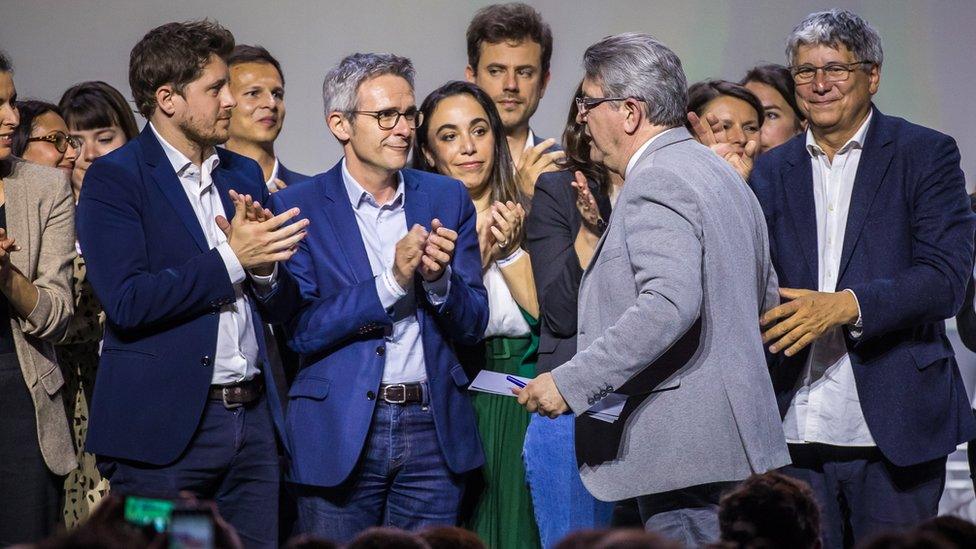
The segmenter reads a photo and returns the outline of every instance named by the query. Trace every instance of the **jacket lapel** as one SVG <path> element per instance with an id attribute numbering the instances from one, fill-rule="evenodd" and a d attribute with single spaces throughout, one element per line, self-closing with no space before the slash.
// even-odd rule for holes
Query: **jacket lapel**
<path id="1" fill-rule="evenodd" d="M 818 289 L 818 248 L 816 211 L 814 198 L 812 169 L 809 157 L 805 147 L 805 141 L 799 138 L 796 142 L 797 152 L 789 156 L 791 165 L 782 170 L 783 193 L 786 199 L 791 224 L 808 270 L 808 284 L 811 289 Z"/>
<path id="2" fill-rule="evenodd" d="M 210 249 L 202 229 L 183 188 L 170 162 L 148 124 L 137 139 L 138 139 L 144 154 L 145 162 L 151 167 L 150 172 L 152 179 L 173 208 L 201 251 L 206 251 Z"/>
<path id="3" fill-rule="evenodd" d="M 235 215 L 235 207 L 234 203 L 231 199 L 229 194 L 233 187 L 227 180 L 227 170 L 223 166 L 223 159 L 211 175 L 214 183 L 215 189 L 219 197 L 224 209 L 224 216 L 229 220 Z M 260 202 L 261 196 L 256 197 L 252 197 L 252 200 L 256 200 Z M 216 211 L 215 215 L 220 213 Z"/>
<path id="4" fill-rule="evenodd" d="M 410 170 L 401 170 L 404 177 L 403 183 L 406 187 L 404 190 L 404 206 L 407 228 L 408 232 L 414 224 L 419 224 L 430 232 L 432 220 L 428 193 L 420 186 L 418 179 Z"/>
<path id="5" fill-rule="evenodd" d="M 327 173 L 325 178 L 316 181 L 320 195 L 325 196 L 325 216 L 330 224 L 355 279 L 359 282 L 372 278 L 372 271 L 356 218 L 342 179 L 341 162 Z"/>
<path id="6" fill-rule="evenodd" d="M 875 108 L 872 121 L 867 133 L 853 187 L 845 232 L 844 244 L 837 279 L 841 280 L 848 265 L 865 221 L 892 159 L 894 148 L 889 146 L 892 142 L 892 137 L 888 131 L 886 118 Z"/>

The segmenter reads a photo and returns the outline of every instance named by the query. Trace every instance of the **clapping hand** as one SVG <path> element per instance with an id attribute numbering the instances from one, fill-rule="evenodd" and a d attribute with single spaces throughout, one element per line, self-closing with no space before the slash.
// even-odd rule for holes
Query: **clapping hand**
<path id="1" fill-rule="evenodd" d="M 492 205 L 490 231 L 494 241 L 494 246 L 491 246 L 491 260 L 502 259 L 512 254 L 521 244 L 522 231 L 526 214 L 525 210 L 521 205 L 511 201 L 504 203 L 497 201 Z"/>
<path id="2" fill-rule="evenodd" d="M 602 219 L 595 198 L 590 191 L 589 186 L 584 175 L 581 171 L 574 172 L 574 179 L 571 183 L 576 192 L 576 206 L 580 214 L 583 226 L 595 235 L 600 235 L 599 223 Z"/>
<path id="3" fill-rule="evenodd" d="M 405 236 L 398 241 L 396 245 L 393 269 L 393 275 L 398 285 L 404 290 L 408 289 L 413 282 L 415 273 L 421 264 L 428 236 L 428 232 L 420 224 L 415 224 Z"/>
<path id="4" fill-rule="evenodd" d="M 216 216 L 215 222 L 224 233 L 231 248 L 244 268 L 259 275 L 267 275 L 271 273 L 276 262 L 288 260 L 297 250 L 297 245 L 306 235 L 305 229 L 310 222 L 305 218 L 285 226 L 283 225 L 301 213 L 298 208 L 292 208 L 276 216 L 246 195 L 241 195 L 231 190 L 230 196 L 236 206 L 233 218 L 229 221 L 222 215 Z"/>
<path id="5" fill-rule="evenodd" d="M 435 218 L 431 223 L 431 231 L 427 237 L 419 268 L 421 275 L 425 281 L 430 282 L 438 280 L 446 270 L 452 259 L 457 238 L 457 232 L 444 227 L 440 220 Z"/>
<path id="6" fill-rule="evenodd" d="M 759 146 L 758 142 L 754 140 L 749 140 L 740 154 L 733 145 L 727 142 L 724 131 L 721 127 L 720 122 L 714 114 L 707 114 L 704 121 L 695 112 L 688 112 L 687 117 L 698 141 L 712 149 L 717 154 L 728 162 L 743 179 L 747 181 L 751 172 Z"/>
<path id="7" fill-rule="evenodd" d="M 565 157 L 565 151 L 558 151 L 546 152 L 555 142 L 551 137 L 523 152 L 518 162 L 517 171 L 523 192 L 530 197 L 534 194 L 534 185 L 541 174 L 561 169 L 560 163 Z"/>

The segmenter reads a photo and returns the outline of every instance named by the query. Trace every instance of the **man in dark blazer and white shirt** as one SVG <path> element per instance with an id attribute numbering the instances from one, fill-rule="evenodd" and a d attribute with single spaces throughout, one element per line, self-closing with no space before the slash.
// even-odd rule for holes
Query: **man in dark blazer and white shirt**
<path id="1" fill-rule="evenodd" d="M 776 356 L 770 368 L 794 464 L 786 471 L 810 484 L 822 508 L 824 545 L 833 549 L 886 530 L 907 528 L 937 513 L 945 478 L 946 457 L 958 444 L 975 437 L 976 425 L 945 329 L 944 320 L 959 311 L 973 264 L 974 217 L 969 208 L 958 150 L 951 137 L 881 113 L 870 100 L 879 89 L 883 56 L 879 34 L 853 12 L 835 10 L 811 14 L 795 27 L 786 44 L 799 106 L 808 113 L 808 131 L 760 157 L 750 179 L 768 221 L 771 251 L 785 303 L 764 316 L 764 339 Z"/>
<path id="2" fill-rule="evenodd" d="M 272 377 L 266 374 L 266 353 L 253 292 L 273 293 L 275 280 L 289 276 L 274 265 L 291 256 L 307 222 L 302 221 L 274 230 L 297 213 L 294 209 L 266 222 L 249 221 L 246 214 L 264 217 L 267 213 L 233 193 L 264 199 L 269 195 L 256 162 L 215 146 L 227 140 L 232 99 L 225 60 L 235 43 L 231 33 L 213 22 L 169 23 L 151 30 L 133 49 L 130 61 L 130 85 L 140 111 L 149 121 L 142 133 L 123 147 L 95 161 L 87 172 L 77 211 L 78 238 L 88 265 L 88 278 L 108 317 L 92 405 L 86 449 L 98 456 L 100 470 L 111 481 L 113 493 L 177 499 L 184 491 L 214 502 L 248 547 L 276 547 L 279 471 L 274 424 L 282 421 Z"/>
<path id="3" fill-rule="evenodd" d="M 579 293 L 578 352 L 572 359 L 530 382 L 518 397 L 527 408 L 553 417 L 570 410 L 579 416 L 614 392 L 628 396 L 619 420 L 583 431 L 577 421 L 577 451 L 583 483 L 598 499 L 610 501 L 636 497 L 644 526 L 694 547 L 718 540 L 718 498 L 733 482 L 789 463 L 757 324 L 760 314 L 776 304 L 776 279 L 768 253 L 766 229 L 758 202 L 733 169 L 684 130 L 687 83 L 679 59 L 672 51 L 646 34 L 629 33 L 605 38 L 584 53 L 583 96 L 578 99 L 579 117 L 606 167 L 625 179 L 606 229 L 583 276 Z"/>

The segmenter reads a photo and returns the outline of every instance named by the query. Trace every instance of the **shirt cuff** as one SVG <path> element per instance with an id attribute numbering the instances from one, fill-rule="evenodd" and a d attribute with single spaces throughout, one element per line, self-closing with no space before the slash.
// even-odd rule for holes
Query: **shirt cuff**
<path id="1" fill-rule="evenodd" d="M 853 290 L 849 289 L 845 289 L 844 291 L 849 292 L 854 297 L 856 305 L 858 309 L 858 316 L 856 321 L 853 325 L 848 325 L 848 330 L 852 339 L 859 339 L 863 333 L 863 327 L 861 311 L 858 299 Z"/>
<path id="2" fill-rule="evenodd" d="M 500 268 L 504 268 L 521 259 L 524 254 L 525 256 L 525 251 L 521 247 L 516 249 L 513 253 L 506 257 L 495 261 L 496 265 Z"/>
<path id="3" fill-rule="evenodd" d="M 258 275 L 252 272 L 248 272 L 252 280 L 254 290 L 261 296 L 265 296 L 273 292 L 276 286 L 278 274 L 278 263 L 276 262 L 273 266 L 273 272 L 269 275 Z"/>
<path id="4" fill-rule="evenodd" d="M 452 274 L 451 266 L 447 265 L 443 275 L 437 280 L 433 282 L 424 281 L 423 285 L 430 303 L 435 306 L 439 306 L 446 302 L 450 289 L 450 281 Z"/>
<path id="5" fill-rule="evenodd" d="M 227 241 L 217 245 L 216 249 L 221 257 L 227 270 L 231 283 L 235 285 L 241 284 L 245 278 L 245 272 L 240 262 Z"/>
<path id="6" fill-rule="evenodd" d="M 392 268 L 385 270 L 375 278 L 377 294 L 384 309 L 388 310 L 400 299 L 408 294 L 395 279 Z"/>

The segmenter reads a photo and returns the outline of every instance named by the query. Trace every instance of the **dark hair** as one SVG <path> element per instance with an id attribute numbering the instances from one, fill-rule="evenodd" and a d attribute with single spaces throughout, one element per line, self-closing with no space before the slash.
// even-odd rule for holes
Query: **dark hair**
<path id="1" fill-rule="evenodd" d="M 800 124 L 805 118 L 804 114 L 799 108 L 795 96 L 795 83 L 788 69 L 782 65 L 774 64 L 754 66 L 739 83 L 744 86 L 751 82 L 755 82 L 767 85 L 775 89 L 791 107 L 796 117 L 796 129 L 800 129 Z"/>
<path id="2" fill-rule="evenodd" d="M 235 43 L 232 33 L 217 23 L 207 20 L 185 22 L 171 22 L 150 30 L 131 50 L 129 66 L 129 82 L 137 108 L 146 119 L 150 118 L 156 107 L 155 91 L 161 86 L 171 83 L 177 93 L 181 93 L 187 84 L 199 78 L 211 55 L 226 59 L 233 50 Z"/>
<path id="3" fill-rule="evenodd" d="M 12 64 L 8 56 L 0 49 L 0 72 L 6 72 L 8 73 L 13 72 Z"/>
<path id="4" fill-rule="evenodd" d="M 936 534 L 949 541 L 957 547 L 976 547 L 976 527 L 973 523 L 959 517 L 951 515 L 944 515 L 932 518 L 921 523 L 916 528 L 916 532 L 926 532 Z"/>
<path id="5" fill-rule="evenodd" d="M 412 533 L 400 529 L 385 527 L 370 527 L 359 534 L 353 541 L 346 545 L 346 549 L 430 549 L 425 541 Z"/>
<path id="6" fill-rule="evenodd" d="M 591 161 L 590 156 L 589 138 L 585 132 L 585 124 L 577 123 L 578 109 L 575 98 L 582 95 L 582 81 L 577 88 L 570 106 L 565 128 L 562 135 L 562 140 L 567 164 L 565 169 L 571 172 L 578 171 L 582 172 L 586 178 L 597 183 L 600 193 L 605 194 L 608 190 L 608 184 L 609 180 L 606 168 Z"/>
<path id="7" fill-rule="evenodd" d="M 755 95 L 742 85 L 722 80 L 707 80 L 691 85 L 688 89 L 688 100 L 687 111 L 696 113 L 700 117 L 703 113 L 704 107 L 711 101 L 721 96 L 729 96 L 746 102 L 756 111 L 758 125 L 762 126 L 764 119 L 764 110 L 761 103 Z M 685 125 L 690 130 L 690 123 L 686 121 Z"/>
<path id="8" fill-rule="evenodd" d="M 120 127 L 128 140 L 135 138 L 139 131 L 133 112 L 123 95 L 115 88 L 103 81 L 90 81 L 77 84 L 65 91 L 59 102 L 59 110 L 69 129 L 76 130 L 90 130 L 115 126 Z"/>
<path id="9" fill-rule="evenodd" d="M 241 64 L 250 63 L 262 63 L 271 65 L 277 70 L 283 86 L 285 82 L 285 79 L 279 62 L 268 50 L 261 46 L 255 46 L 240 44 L 235 46 L 227 60 L 228 67 Z"/>
<path id="10" fill-rule="evenodd" d="M 510 200 L 525 207 L 526 202 L 518 182 L 500 117 L 490 97 L 476 85 L 462 81 L 451 81 L 431 92 L 423 101 L 420 110 L 423 114 L 423 124 L 417 128 L 413 156 L 414 168 L 435 173 L 436 168 L 427 162 L 424 150 L 431 151 L 428 139 L 428 133 L 433 114 L 440 102 L 447 98 L 463 94 L 469 95 L 479 103 L 487 114 L 489 123 L 495 142 L 489 186 L 489 190 L 492 201 L 506 202 Z"/>
<path id="11" fill-rule="evenodd" d="M 428 528 L 418 533 L 418 536 L 425 541 L 433 549 L 485 549 L 485 545 L 481 539 L 473 532 L 456 526 L 442 526 Z"/>
<path id="12" fill-rule="evenodd" d="M 820 537 L 820 512 L 810 487 L 805 483 L 776 472 L 769 472 L 764 474 L 754 474 L 732 491 L 724 495 L 720 500 L 719 519 L 721 540 L 737 547 L 767 546 L 771 547 L 814 548 Z"/>
<path id="13" fill-rule="evenodd" d="M 646 531 L 640 528 L 624 528 L 614 530 L 602 537 L 591 546 L 594 549 L 681 549 L 682 545 L 674 541 L 665 538 L 659 533 Z"/>
<path id="14" fill-rule="evenodd" d="M 539 44 L 541 48 L 541 68 L 543 75 L 549 71 L 553 45 L 552 31 L 539 12 L 527 4 L 517 2 L 513 3 L 490 5 L 478 11 L 470 23 L 466 33 L 468 62 L 472 70 L 477 72 L 481 51 L 481 44 L 485 42 L 492 44 L 510 41 L 519 42 L 528 39 Z"/>
<path id="15" fill-rule="evenodd" d="M 29 144 L 28 141 L 34 128 L 36 118 L 46 113 L 51 112 L 60 115 L 58 107 L 55 105 L 44 101 L 36 100 L 17 101 L 17 106 L 20 116 L 20 123 L 14 130 L 12 137 L 12 155 L 18 157 L 22 157 Z"/>

